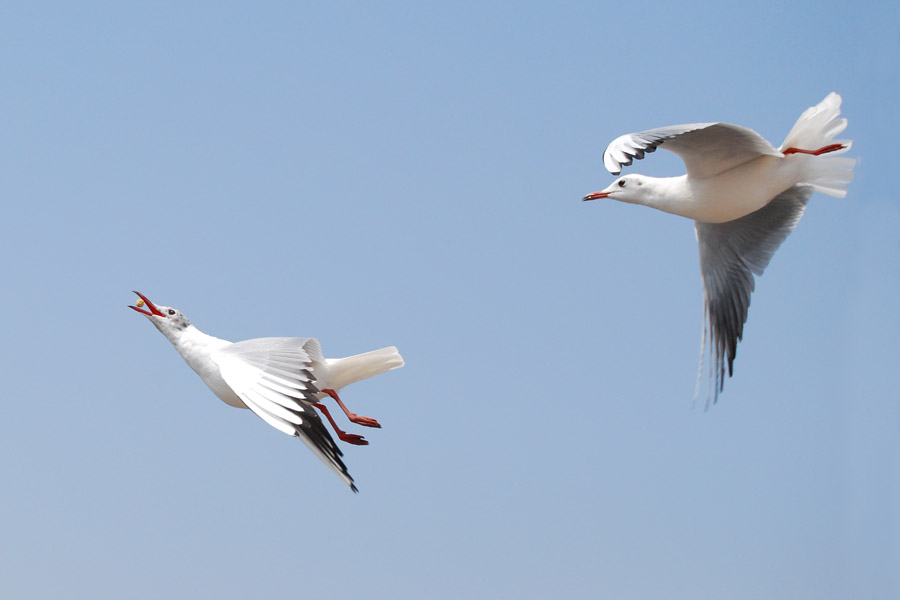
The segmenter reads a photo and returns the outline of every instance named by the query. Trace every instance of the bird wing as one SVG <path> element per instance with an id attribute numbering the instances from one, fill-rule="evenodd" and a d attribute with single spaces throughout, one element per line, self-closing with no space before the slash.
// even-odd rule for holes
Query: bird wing
<path id="1" fill-rule="evenodd" d="M 706 178 L 763 155 L 782 156 L 767 140 L 753 130 L 726 123 L 695 123 L 659 128 L 620 136 L 611 142 L 604 153 L 604 166 L 614 175 L 619 175 L 623 166 L 631 165 L 634 159 L 643 159 L 646 153 L 654 152 L 660 146 L 677 154 L 683 159 L 688 175 L 697 178 Z"/>
<path id="2" fill-rule="evenodd" d="M 310 403 L 317 403 L 315 378 L 311 371 L 313 360 L 321 358 L 319 343 L 314 338 L 259 338 L 231 344 L 212 354 L 211 358 L 216 363 L 225 382 L 252 411 L 270 425 L 287 434 L 297 436 L 327 465 L 356 492 L 353 480 L 341 458 L 342 453 Z"/>
<path id="3" fill-rule="evenodd" d="M 752 292 L 755 284 L 754 275 L 761 276 L 774 253 L 800 220 L 812 191 L 812 187 L 799 185 L 790 188 L 776 197 L 764 207 L 739 219 L 723 223 L 711 223 L 695 222 L 695 231 L 698 242 L 701 272 L 704 286 L 704 326 L 700 370 L 701 376 L 708 329 L 715 386 L 715 401 L 724 384 L 725 364 L 727 359 L 728 375 L 732 375 L 738 340 L 742 338 L 743 325 L 746 321 Z"/>

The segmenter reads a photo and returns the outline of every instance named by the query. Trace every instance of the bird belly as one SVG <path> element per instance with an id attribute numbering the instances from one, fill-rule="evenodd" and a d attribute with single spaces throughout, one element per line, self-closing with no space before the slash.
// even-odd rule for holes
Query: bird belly
<path id="1" fill-rule="evenodd" d="M 222 377 L 218 367 L 210 361 L 187 361 L 191 367 L 201 378 L 216 396 L 228 405 L 239 408 L 248 408 L 228 385 Z"/>
<path id="2" fill-rule="evenodd" d="M 217 373 L 216 377 L 211 379 L 203 378 L 205 382 L 215 394 L 220 399 L 228 405 L 239 408 L 248 408 Z"/>
<path id="3" fill-rule="evenodd" d="M 694 206 L 690 218 L 701 222 L 720 223 L 735 220 L 758 210 L 767 205 L 774 197 L 796 184 L 800 173 L 798 162 L 775 156 L 763 156 L 708 178 L 688 178 L 694 198 Z"/>

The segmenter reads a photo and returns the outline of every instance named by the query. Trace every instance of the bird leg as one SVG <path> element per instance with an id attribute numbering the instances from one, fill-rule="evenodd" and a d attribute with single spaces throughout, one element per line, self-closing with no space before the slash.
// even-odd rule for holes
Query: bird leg
<path id="1" fill-rule="evenodd" d="M 347 434 L 338 427 L 325 406 L 319 403 L 310 403 L 316 408 L 320 410 L 326 417 L 331 424 L 338 436 L 341 440 L 354 445 L 368 445 L 369 442 L 362 436 L 355 434 Z"/>
<path id="2" fill-rule="evenodd" d="M 369 427 L 381 428 L 381 425 L 374 419 L 367 417 L 357 415 L 349 411 L 340 398 L 335 390 L 331 389 L 320 389 L 321 392 L 329 395 L 335 400 L 351 422 Z"/>
<path id="3" fill-rule="evenodd" d="M 789 147 L 782 151 L 782 154 L 786 155 L 798 153 L 818 156 L 827 153 L 836 151 L 845 148 L 846 146 L 842 144 L 834 143 L 836 144 L 827 145 L 815 150 L 802 149 L 793 147 Z"/>

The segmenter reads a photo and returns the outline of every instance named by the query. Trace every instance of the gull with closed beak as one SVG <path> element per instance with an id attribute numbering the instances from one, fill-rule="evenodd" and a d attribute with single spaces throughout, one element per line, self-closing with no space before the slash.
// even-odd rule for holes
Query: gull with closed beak
<path id="1" fill-rule="evenodd" d="M 134 292 L 141 298 L 132 309 L 144 315 L 171 343 L 188 364 L 223 402 L 231 406 L 249 409 L 270 425 L 282 432 L 299 438 L 356 493 L 357 489 L 342 459 L 342 453 L 314 409 L 324 414 L 341 440 L 354 445 L 369 444 L 362 436 L 343 432 L 320 400 L 329 395 L 335 400 L 351 422 L 368 427 L 382 427 L 375 419 L 359 416 L 348 410 L 337 392 L 349 384 L 404 366 L 404 361 L 394 346 L 346 358 L 328 359 L 323 356 L 319 342 L 313 338 L 272 337 L 253 339 L 234 343 L 200 332 L 178 309 L 156 305 L 139 292 Z"/>
<path id="2" fill-rule="evenodd" d="M 681 156 L 687 173 L 678 177 L 658 178 L 636 174 L 620 177 L 604 190 L 586 195 L 583 200 L 606 198 L 650 207 L 694 220 L 704 291 L 704 322 L 697 392 L 702 375 L 704 351 L 709 333 L 712 377 L 716 400 L 724 385 L 726 363 L 731 377 L 738 342 L 742 337 L 756 276 L 762 275 L 775 251 L 798 223 L 814 190 L 841 199 L 853 177 L 854 159 L 836 156 L 850 150 L 851 141 L 833 139 L 847 127 L 847 120 L 840 117 L 841 96 L 832 92 L 821 102 L 803 112 L 778 150 L 753 130 L 726 123 L 699 123 L 666 127 L 620 136 L 609 145 L 603 156 L 604 165 L 613 174 L 660 147 Z"/>

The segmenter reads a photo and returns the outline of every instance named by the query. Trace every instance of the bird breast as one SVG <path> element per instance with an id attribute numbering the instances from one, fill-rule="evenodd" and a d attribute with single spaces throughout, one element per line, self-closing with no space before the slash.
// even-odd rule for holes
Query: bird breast
<path id="1" fill-rule="evenodd" d="M 186 332 L 173 342 L 177 350 L 187 363 L 201 378 L 219 399 L 231 406 L 241 408 L 248 408 L 225 381 L 221 374 L 218 364 L 212 359 L 212 355 L 217 351 L 232 344 L 231 342 L 210 336 L 201 332 L 192 326 Z"/>
<path id="2" fill-rule="evenodd" d="M 239 408 L 248 408 L 222 378 L 218 368 L 217 367 L 206 372 L 202 372 L 196 369 L 195 370 L 216 396 L 228 405 Z"/>

